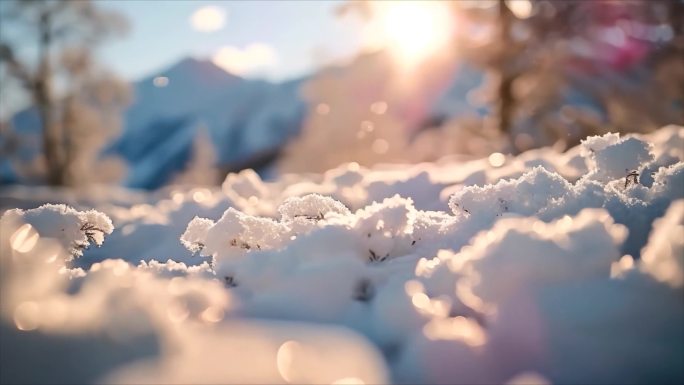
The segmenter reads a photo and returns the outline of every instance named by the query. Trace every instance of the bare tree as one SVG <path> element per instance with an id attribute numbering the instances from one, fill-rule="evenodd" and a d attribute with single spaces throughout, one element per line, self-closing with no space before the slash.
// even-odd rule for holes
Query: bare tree
<path id="1" fill-rule="evenodd" d="M 29 95 L 42 123 L 42 145 L 46 169 L 46 181 L 52 185 L 76 184 L 79 165 L 85 154 L 94 155 L 92 148 L 97 147 L 119 123 L 113 116 L 126 104 L 126 88 L 111 75 L 97 65 L 92 53 L 95 47 L 110 37 L 125 32 L 127 24 L 119 14 L 99 9 L 91 0 L 3 0 L 0 15 L 0 22 L 3 32 L 0 38 L 0 65 L 4 66 L 7 73 L 19 82 Z"/>

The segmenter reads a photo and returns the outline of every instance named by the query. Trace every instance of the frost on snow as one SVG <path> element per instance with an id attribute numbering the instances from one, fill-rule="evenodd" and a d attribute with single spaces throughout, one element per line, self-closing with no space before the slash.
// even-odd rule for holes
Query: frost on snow
<path id="1" fill-rule="evenodd" d="M 113 226 L 110 218 L 103 214 L 94 210 L 80 212 L 64 205 L 47 204 L 38 208 L 26 211 L 17 209 L 7 211 L 3 216 L 3 221 L 6 225 L 24 223 L 17 229 L 9 228 L 5 230 L 14 231 L 10 240 L 13 248 L 30 250 L 38 239 L 42 237 L 53 239 L 66 251 L 74 257 L 82 256 L 83 250 L 93 244 L 98 246 L 102 245 L 105 235 L 112 234 Z"/>
<path id="2" fill-rule="evenodd" d="M 0 221 L 1 238 L 0 371 L 2 382 L 229 383 L 679 383 L 684 381 L 684 238 L 684 127 L 668 126 L 650 135 L 621 137 L 616 134 L 588 138 L 578 147 L 561 154 L 549 149 L 529 151 L 494 169 L 486 162 L 452 163 L 448 161 L 404 167 L 400 171 L 346 164 L 320 175 L 287 175 L 267 183 L 251 170 L 229 175 L 220 190 L 199 188 L 157 192 L 148 202 L 102 203 L 95 210 L 81 212 L 63 205 L 7 211 Z"/>

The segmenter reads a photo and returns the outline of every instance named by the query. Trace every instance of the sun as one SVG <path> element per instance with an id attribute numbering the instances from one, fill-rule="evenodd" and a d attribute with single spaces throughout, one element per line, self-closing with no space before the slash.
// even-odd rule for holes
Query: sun
<path id="1" fill-rule="evenodd" d="M 372 33 L 377 34 L 375 43 L 387 48 L 400 60 L 408 65 L 417 63 L 442 49 L 446 48 L 451 40 L 454 26 L 454 20 L 452 11 L 448 2 L 436 1 L 393 1 L 389 2 L 374 2 L 375 20 L 376 25 Z"/>

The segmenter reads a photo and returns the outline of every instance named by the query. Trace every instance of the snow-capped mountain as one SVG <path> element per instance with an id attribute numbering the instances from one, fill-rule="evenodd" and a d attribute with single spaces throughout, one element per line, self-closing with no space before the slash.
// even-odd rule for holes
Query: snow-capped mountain
<path id="1" fill-rule="evenodd" d="M 330 104 L 335 111 L 334 119 L 319 122 L 322 128 L 341 130 L 356 126 L 367 117 L 368 106 L 379 100 L 387 101 L 392 107 L 389 112 L 415 134 L 424 129 L 443 127 L 445 123 L 467 115 L 483 117 L 493 112 L 490 103 L 471 91 L 483 88 L 484 73 L 464 62 L 438 68 L 438 76 L 432 73 L 414 79 L 415 92 L 397 93 L 388 80 L 392 63 L 384 53 L 362 54 L 351 62 L 321 69 L 308 77 L 281 83 L 242 78 L 228 73 L 211 62 L 189 58 L 132 84 L 133 99 L 125 114 L 121 135 L 105 147 L 105 153 L 121 156 L 129 166 L 123 184 L 130 187 L 152 189 L 173 182 L 175 175 L 184 169 L 198 151 L 194 145 L 200 131 L 206 132 L 212 145 L 217 167 L 224 173 L 251 167 L 264 175 L 279 156 L 286 143 L 302 129 L 308 105 L 298 92 L 307 81 L 307 101 Z M 572 82 L 561 90 L 556 103 L 560 106 L 567 105 L 598 122 L 610 121 L 605 99 L 608 84 L 627 90 L 630 82 L 644 83 L 638 67 L 631 72 L 605 80 L 592 73 L 573 73 Z M 35 109 L 27 109 L 15 115 L 11 121 L 16 131 L 21 136 L 34 135 L 30 140 L 24 140 L 13 159 L 28 163 L 40 153 L 40 122 Z M 24 176 L 20 178 L 10 159 L 1 159 L 0 164 L 0 183 L 31 183 Z M 581 125 L 566 120 L 557 110 L 553 118 L 562 119 L 568 138 L 578 140 L 583 137 Z M 533 119 L 517 121 L 516 132 L 527 132 L 535 138 L 540 123 Z M 0 147 L 10 146 L 6 138 L 0 138 Z M 350 130 L 352 139 L 356 141 L 356 133 Z"/>
<path id="2" fill-rule="evenodd" d="M 168 183 L 177 172 L 181 171 L 193 156 L 193 143 L 199 128 L 207 129 L 213 145 L 218 168 L 224 171 L 238 170 L 245 167 L 262 168 L 272 160 L 286 141 L 298 132 L 306 112 L 306 105 L 297 92 L 304 78 L 277 84 L 262 80 L 245 79 L 231 74 L 209 61 L 187 58 L 166 69 L 131 84 L 133 100 L 126 110 L 121 135 L 104 149 L 105 154 L 120 155 L 129 166 L 123 185 L 136 188 L 156 188 Z M 34 159 L 40 152 L 40 120 L 36 110 L 31 107 L 17 113 L 12 119 L 11 124 L 16 132 L 33 139 L 24 142 L 17 153 L 25 162 Z M 0 183 L 23 182 L 8 158 L 0 161 Z"/>
<path id="3" fill-rule="evenodd" d="M 236 164 L 249 165 L 251 157 L 279 149 L 286 140 L 297 133 L 307 107 L 298 94 L 300 80 L 277 84 L 261 80 L 248 80 L 233 75 L 216 66 L 211 62 L 188 58 L 159 73 L 140 80 L 134 84 L 134 101 L 126 112 L 124 129 L 120 138 L 111 145 L 107 151 L 121 155 L 130 165 L 125 184 L 132 187 L 152 188 L 161 186 L 177 171 L 182 169 L 192 155 L 192 145 L 197 129 L 202 126 L 207 129 L 214 145 L 218 166 L 225 170 L 232 170 Z"/>

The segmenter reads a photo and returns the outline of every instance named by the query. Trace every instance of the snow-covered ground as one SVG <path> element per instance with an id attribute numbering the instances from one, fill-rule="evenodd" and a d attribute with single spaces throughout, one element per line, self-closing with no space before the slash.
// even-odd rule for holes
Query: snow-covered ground
<path id="1" fill-rule="evenodd" d="M 75 192 L 17 188 L 3 190 L 0 199 L 24 207 L 40 201 L 63 202 L 71 206 L 47 205 L 34 209 L 6 211 L 0 222 L 1 281 L 0 328 L 0 376 L 3 383 L 332 383 L 336 384 L 413 383 L 682 383 L 684 379 L 684 127 L 668 126 L 648 135 L 591 137 L 563 154 L 545 148 L 506 158 L 496 154 L 487 159 L 463 163 L 446 158 L 436 163 L 378 166 L 369 170 L 352 163 L 315 175 L 286 175 L 266 184 L 251 170 L 229 175 L 220 189 L 177 186 L 146 194 L 121 189 Z"/>

